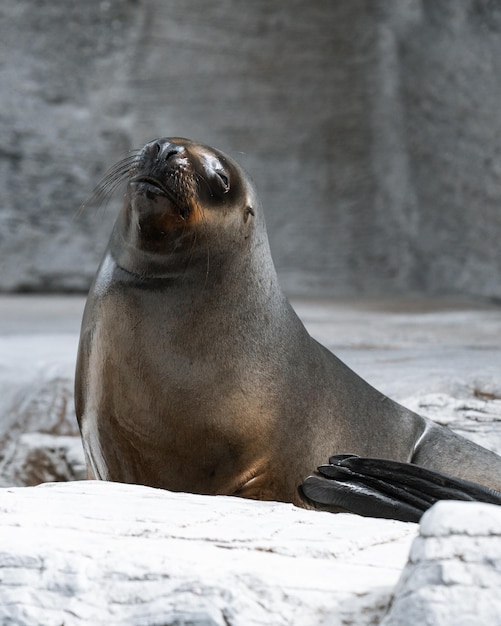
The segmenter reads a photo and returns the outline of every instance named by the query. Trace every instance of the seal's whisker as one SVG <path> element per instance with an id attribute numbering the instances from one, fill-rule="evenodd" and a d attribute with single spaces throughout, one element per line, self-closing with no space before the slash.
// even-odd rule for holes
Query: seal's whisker
<path id="1" fill-rule="evenodd" d="M 137 155 L 131 155 L 118 162 L 109 169 L 95 188 L 87 200 L 80 206 L 79 211 L 83 211 L 87 206 L 95 204 L 99 206 L 113 194 L 116 190 L 126 179 L 129 175 L 134 164 L 137 160 Z"/>
<path id="2" fill-rule="evenodd" d="M 125 173 L 129 173 L 133 166 L 137 161 L 137 155 L 131 155 L 121 160 L 116 163 L 106 171 L 103 177 L 96 187 L 100 187 L 103 183 L 117 175 L 122 175 Z"/>
<path id="3" fill-rule="evenodd" d="M 203 182 L 209 191 L 212 196 L 212 194 L 211 189 L 209 184 L 205 177 L 200 174 L 201 173 L 195 172 L 194 171 L 195 178 Z"/>
<path id="4" fill-rule="evenodd" d="M 81 210 L 85 209 L 88 205 L 96 205 L 98 208 L 102 206 L 102 204 L 106 202 L 110 199 L 113 194 L 120 186 L 125 180 L 125 177 L 118 177 L 114 180 L 110 181 L 96 189 L 89 199 L 82 205 Z"/>

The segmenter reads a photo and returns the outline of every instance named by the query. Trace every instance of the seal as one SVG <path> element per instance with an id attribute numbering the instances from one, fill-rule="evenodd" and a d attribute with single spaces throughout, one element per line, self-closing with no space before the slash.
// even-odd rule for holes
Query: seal
<path id="1" fill-rule="evenodd" d="M 413 519 L 403 493 L 419 490 L 426 508 L 435 497 L 447 497 L 447 489 L 469 490 L 463 479 L 501 490 L 501 458 L 397 404 L 377 391 L 309 335 L 279 286 L 271 256 L 261 204 L 249 178 L 231 158 L 217 150 L 183 138 L 163 138 L 150 142 L 138 153 L 118 164 L 101 185 L 101 190 L 127 177 L 128 182 L 123 209 L 119 213 L 105 254 L 89 294 L 82 323 L 75 384 L 76 411 L 90 474 L 98 479 L 141 484 L 171 490 L 293 502 L 297 505 Z M 460 480 L 436 490 L 436 472 L 450 474 Z M 481 499 L 494 492 L 479 488 L 472 497 Z M 385 488 L 375 494 L 375 480 Z M 333 455 L 339 455 L 328 465 L 321 465 Z M 409 474 L 419 483 L 409 487 Z"/>

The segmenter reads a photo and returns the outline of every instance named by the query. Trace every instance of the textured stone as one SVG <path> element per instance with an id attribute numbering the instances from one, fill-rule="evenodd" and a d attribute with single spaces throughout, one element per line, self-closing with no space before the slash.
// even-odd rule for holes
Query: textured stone
<path id="1" fill-rule="evenodd" d="M 420 19 L 400 33 L 398 40 L 400 61 L 400 88 L 409 168 L 412 173 L 411 187 L 419 211 L 414 213 L 419 240 L 416 247 L 415 281 L 438 294 L 453 285 L 457 291 L 499 297 L 501 285 L 500 281 L 499 216 L 501 169 L 501 119 L 499 107 L 501 92 L 501 4 L 498 0 L 469 0 L 459 3 L 454 0 L 421 0 Z"/>
<path id="2" fill-rule="evenodd" d="M 401 293 L 462 293 L 501 298 L 501 225 L 498 215 L 501 193 L 501 37 L 501 2 L 497 0 L 399 0 L 353 0 L 346 2 L 291 0 L 285 4 L 256 0 L 233 7 L 228 3 L 191 0 L 93 0 L 69 5 L 67 1 L 4 0 L 0 12 L 0 136 L 0 249 L 2 290 L 84 290 L 90 283 L 120 202 L 120 191 L 107 210 L 76 212 L 109 165 L 156 136 L 185 135 L 214 145 L 232 154 L 254 176 L 266 209 L 272 249 L 284 285 L 290 293 L 316 294 Z"/>
<path id="3" fill-rule="evenodd" d="M 31 0 L 5 0 L 1 7 L 0 68 L 1 94 L 0 131 L 2 142 L 0 154 L 0 254 L 2 261 L 1 288 L 6 289 L 49 291 L 86 289 L 100 257 L 113 220 L 113 208 L 96 216 L 95 210 L 77 211 L 106 168 L 130 147 L 128 103 L 122 85 L 127 74 L 128 54 L 134 32 L 133 22 L 137 16 L 134 0 L 91 1 L 82 3 L 69 3 L 64 0 L 42 3 Z"/>
<path id="4" fill-rule="evenodd" d="M 177 494 L 138 486 L 91 482 L 79 482 L 0 491 L 0 623 L 19 626 L 92 625 L 129 624 L 133 626 L 170 626 L 189 625 L 206 626 L 290 625 L 301 626 L 355 624 L 362 626 L 381 618 L 404 563 L 417 526 L 388 520 L 370 520 L 353 516 L 304 511 L 288 504 L 259 502 L 233 498 Z"/>
<path id="5" fill-rule="evenodd" d="M 499 593 L 501 582 L 501 507 L 492 505 L 454 502 L 440 502 L 425 514 L 421 523 L 419 536 L 412 545 L 409 560 L 397 585 L 389 613 L 382 622 L 381 626 L 402 626 L 420 624 L 431 626 L 474 626 L 478 624 L 499 624 L 501 612 L 501 597 Z"/>
<path id="6" fill-rule="evenodd" d="M 17 489 L 0 489 L 0 622 L 17 626 L 100 624 L 229 626 L 266 625 L 336 626 L 380 624 L 387 626 L 468 626 L 498 623 L 501 606 L 498 590 L 501 582 L 501 508 L 485 504 L 446 502 L 437 504 L 424 516 L 417 539 L 414 524 L 300 510 L 288 504 L 250 501 L 236 498 L 178 494 L 139 486 L 87 481 Z M 396 583 L 409 553 L 408 562 Z"/>
<path id="7" fill-rule="evenodd" d="M 36 335 L 0 336 L 0 485 L 34 484 L 46 480 L 64 480 L 81 476 L 83 459 L 74 409 L 73 390 L 76 353 L 78 339 L 76 335 Z M 36 306 L 36 301 L 32 301 L 32 305 Z"/>
<path id="8" fill-rule="evenodd" d="M 33 486 L 41 483 L 55 481 L 64 482 L 76 480 L 84 480 L 87 474 L 84 455 L 80 437 L 76 436 L 59 436 L 43 434 L 39 432 L 33 433 L 23 433 L 12 445 L 6 460 L 2 462 L 0 484 L 19 486 Z"/>

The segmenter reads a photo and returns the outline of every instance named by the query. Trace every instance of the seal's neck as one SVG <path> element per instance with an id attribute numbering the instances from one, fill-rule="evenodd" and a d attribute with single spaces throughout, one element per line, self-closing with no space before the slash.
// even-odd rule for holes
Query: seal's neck
<path id="1" fill-rule="evenodd" d="M 279 292 L 278 280 L 271 256 L 263 215 L 252 232 L 248 237 L 231 237 L 208 230 L 204 225 L 197 230 L 188 230 L 177 233 L 168 233 L 162 245 L 157 246 L 143 245 L 141 234 L 132 228 L 130 223 L 122 213 L 118 218 L 111 236 L 109 250 L 116 265 L 129 274 L 140 278 L 145 287 L 148 281 L 154 281 L 157 289 L 165 280 L 165 287 L 179 284 L 186 293 L 193 289 L 195 294 L 203 291 L 206 297 L 210 297 L 213 292 L 215 298 L 230 290 L 232 298 L 245 300 L 249 293 L 258 293 L 267 298 L 267 294 Z"/>

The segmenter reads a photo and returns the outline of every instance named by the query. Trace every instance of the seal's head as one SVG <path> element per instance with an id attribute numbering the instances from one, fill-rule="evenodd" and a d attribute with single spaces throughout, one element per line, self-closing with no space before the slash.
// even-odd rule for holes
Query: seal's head
<path id="1" fill-rule="evenodd" d="M 128 186 L 123 210 L 117 221 L 112 248 L 120 265 L 129 271 L 141 264 L 141 273 L 145 273 L 145 264 L 154 265 L 177 262 L 188 254 L 192 266 L 199 251 L 206 258 L 208 246 L 213 253 L 227 242 L 252 240 L 259 205 L 254 189 L 245 173 L 230 157 L 215 149 L 183 138 L 161 138 L 147 143 L 134 158 L 125 160 L 123 166 L 117 165 L 117 171 L 128 172 Z"/>

